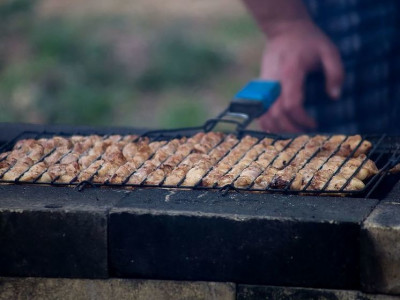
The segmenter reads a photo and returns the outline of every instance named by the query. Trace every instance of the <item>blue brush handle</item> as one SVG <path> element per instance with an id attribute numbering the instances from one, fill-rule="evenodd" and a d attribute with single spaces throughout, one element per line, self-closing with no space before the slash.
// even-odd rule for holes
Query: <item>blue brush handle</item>
<path id="1" fill-rule="evenodd" d="M 281 91 L 281 86 L 278 81 L 252 80 L 245 85 L 235 96 L 230 105 L 229 111 L 239 113 L 243 113 L 247 114 L 251 118 L 256 118 L 260 116 L 265 113 L 279 96 Z"/>

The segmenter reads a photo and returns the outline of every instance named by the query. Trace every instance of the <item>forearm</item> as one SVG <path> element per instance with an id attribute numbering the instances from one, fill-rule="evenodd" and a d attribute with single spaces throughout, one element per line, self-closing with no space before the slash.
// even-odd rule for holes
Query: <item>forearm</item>
<path id="1" fill-rule="evenodd" d="M 275 35 L 286 28 L 286 24 L 296 22 L 312 21 L 302 0 L 243 0 L 247 7 L 254 17 L 262 30 L 269 36 Z"/>

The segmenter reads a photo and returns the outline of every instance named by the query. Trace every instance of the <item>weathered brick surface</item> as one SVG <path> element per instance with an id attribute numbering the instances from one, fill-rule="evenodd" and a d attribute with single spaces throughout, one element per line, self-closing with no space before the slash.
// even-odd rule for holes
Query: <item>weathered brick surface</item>
<path id="1" fill-rule="evenodd" d="M 98 280 L 80 279 L 34 278 L 0 278 L 0 300 L 18 299 L 19 300 L 48 300 L 57 299 L 61 300 L 65 299 L 78 300 L 103 300 L 114 299 L 123 300 L 127 299 L 144 300 L 168 300 L 172 299 L 177 300 L 235 300 L 235 285 L 230 283 L 200 282 L 181 282 L 149 280 L 118 279 Z"/>
<path id="2" fill-rule="evenodd" d="M 7 276 L 36 276 L 92 278 L 108 277 L 108 263 L 107 226 L 108 211 L 115 202 L 123 197 L 123 192 L 101 191 L 94 189 L 79 192 L 71 188 L 61 188 L 34 186 L 0 186 L 0 275 Z"/>
<path id="3" fill-rule="evenodd" d="M 357 288 L 359 284 L 359 242 L 360 224 L 376 203 L 376 200 L 314 197 L 303 197 L 301 200 L 294 196 L 245 194 L 233 194 L 223 197 L 218 193 L 198 191 L 190 191 L 148 190 L 137 190 L 119 202 L 110 212 L 110 268 L 112 276 L 122 277 L 168 279 L 177 280 L 206 280 L 256 284 L 343 288 Z"/>
<path id="4" fill-rule="evenodd" d="M 361 249 L 361 283 L 364 290 L 371 292 L 375 292 L 395 294 L 400 294 L 400 203 L 385 203 L 377 206 L 376 208 L 364 223 L 362 230 Z"/>
<path id="5" fill-rule="evenodd" d="M 237 300 L 256 300 L 260 299 L 267 300 L 301 300 L 305 299 L 310 300 L 379 300 L 399 300 L 400 297 L 384 295 L 363 293 L 358 291 L 350 290 L 338 290 L 316 289 L 289 287 L 263 286 L 259 286 L 239 285 L 237 289 Z"/>
<path id="6" fill-rule="evenodd" d="M 386 181 L 390 180 L 389 181 L 393 184 L 385 191 L 388 192 L 386 197 L 385 198 L 382 202 L 385 203 L 400 203 L 400 174 L 395 174 L 397 175 L 391 175 L 386 178 Z"/>

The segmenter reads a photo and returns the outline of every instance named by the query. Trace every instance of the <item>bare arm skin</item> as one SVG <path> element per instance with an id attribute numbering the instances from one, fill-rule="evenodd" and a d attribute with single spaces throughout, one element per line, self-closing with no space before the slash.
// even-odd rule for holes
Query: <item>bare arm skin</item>
<path id="1" fill-rule="evenodd" d="M 326 91 L 333 100 L 340 97 L 342 83 L 344 78 L 344 70 L 339 52 L 336 47 L 329 39 L 312 21 L 302 1 L 298 0 L 243 0 L 268 39 L 267 45 L 264 51 L 261 66 L 261 78 L 265 79 L 280 80 L 282 87 L 282 92 L 280 97 L 267 113 L 260 118 L 260 124 L 263 129 L 270 132 L 300 132 L 316 128 L 317 124 L 304 110 L 304 81 L 307 74 L 321 68 L 324 72 L 326 83 Z"/>

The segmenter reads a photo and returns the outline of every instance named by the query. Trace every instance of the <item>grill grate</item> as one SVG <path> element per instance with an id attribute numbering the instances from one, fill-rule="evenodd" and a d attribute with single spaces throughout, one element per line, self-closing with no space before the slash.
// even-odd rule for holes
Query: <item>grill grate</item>
<path id="1" fill-rule="evenodd" d="M 133 187 L 191 188 L 196 189 L 231 191 L 246 191 L 270 193 L 301 194 L 346 195 L 346 196 L 359 195 L 368 198 L 387 174 L 390 168 L 400 161 L 400 137 L 381 135 L 364 135 L 356 147 L 342 161 L 320 189 L 311 189 L 310 187 L 314 179 L 315 172 L 301 190 L 292 190 L 291 186 L 296 177 L 294 173 L 282 188 L 273 187 L 271 180 L 264 189 L 254 187 L 258 177 L 263 176 L 263 170 L 255 176 L 247 187 L 235 187 L 235 183 L 238 179 L 240 172 L 229 185 L 218 186 L 216 182 L 213 186 L 202 186 L 202 182 L 218 163 L 225 159 L 240 142 L 245 135 L 249 135 L 255 138 L 256 142 L 237 159 L 223 175 L 228 174 L 236 165 L 245 156 L 265 139 L 269 137 L 271 145 L 283 140 L 289 141 L 269 162 L 265 169 L 272 167 L 274 163 L 286 149 L 290 149 L 297 136 L 278 136 L 256 131 L 241 130 L 236 133 L 237 140 L 229 149 L 217 157 L 215 161 L 193 185 L 189 186 L 183 185 L 187 174 L 175 185 L 165 185 L 166 176 L 157 184 L 150 184 L 146 182 L 150 173 L 137 184 L 129 183 L 130 178 L 135 175 L 146 162 L 154 157 L 156 150 L 152 151 L 148 157 L 143 160 L 142 164 L 131 172 L 122 183 L 113 183 L 108 180 L 102 183 L 96 182 L 96 177 L 101 169 L 102 164 L 87 178 L 80 180 L 82 174 L 95 162 L 100 162 L 105 153 L 106 149 L 92 161 L 90 165 L 80 171 L 68 182 L 60 182 L 59 177 L 55 178 L 50 182 L 39 182 L 46 170 L 42 171 L 37 177 L 28 182 L 21 180 L 34 166 L 55 154 L 57 146 L 50 150 L 13 180 L 5 180 L 3 176 L 15 166 L 11 165 L 0 173 L 0 183 L 21 183 L 63 186 L 75 186 L 81 189 L 86 186 Z M 162 142 L 159 148 L 166 144 L 170 141 L 184 137 L 191 137 L 197 133 L 207 131 L 202 127 L 195 127 L 182 129 L 150 131 L 139 136 L 133 136 L 125 142 L 133 141 L 137 142 L 144 139 L 149 139 L 149 142 Z M 373 146 L 361 163 L 347 179 L 340 189 L 334 190 L 326 190 L 335 176 L 339 174 L 342 169 L 359 149 L 366 140 L 370 141 Z M 368 160 L 373 160 L 379 169 L 378 173 L 369 178 L 365 183 L 365 187 L 360 190 L 345 190 Z M 48 138 L 56 136 L 66 137 L 85 134 L 69 134 L 61 132 L 44 132 L 23 132 L 0 148 L 0 153 L 10 151 L 19 140 L 31 138 L 35 139 Z M 345 137 L 327 157 L 324 162 L 318 167 L 317 171 L 322 170 L 334 155 L 338 152 L 349 137 Z M 318 148 L 312 154 L 305 158 L 295 170 L 297 172 L 302 170 L 317 156 L 322 149 Z M 289 165 L 307 146 L 308 141 L 297 147 L 285 165 Z M 211 153 L 227 140 L 227 135 L 207 151 Z M 265 153 L 261 151 L 248 162 L 247 167 L 258 160 Z M 73 147 L 57 159 L 57 163 L 61 162 L 66 156 L 72 153 Z M 167 156 L 163 161 L 159 162 L 151 172 L 156 172 L 170 156 Z M 190 150 L 186 156 L 182 157 L 175 167 L 179 167 L 191 154 Z M 112 137 L 111 135 L 103 135 L 100 141 L 104 141 Z M 89 149 L 81 153 L 78 159 L 87 154 Z M 324 143 L 328 142 L 333 136 L 326 136 Z M 0 157 L 0 163 L 9 156 Z M 122 136 L 116 142 L 120 142 L 126 137 Z"/>

